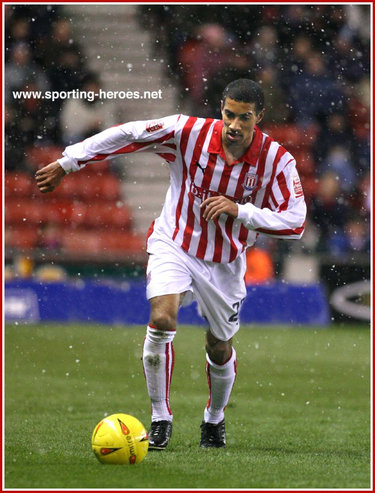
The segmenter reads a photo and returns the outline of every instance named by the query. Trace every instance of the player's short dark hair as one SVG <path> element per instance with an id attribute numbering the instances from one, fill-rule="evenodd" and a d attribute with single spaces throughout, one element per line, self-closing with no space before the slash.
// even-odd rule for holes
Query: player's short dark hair
<path id="1" fill-rule="evenodd" d="M 250 79 L 237 79 L 228 84 L 224 90 L 222 96 L 222 100 L 224 104 L 226 97 L 228 97 L 238 102 L 255 103 L 255 109 L 257 114 L 263 109 L 265 105 L 264 94 L 262 89 L 259 84 L 254 81 Z"/>

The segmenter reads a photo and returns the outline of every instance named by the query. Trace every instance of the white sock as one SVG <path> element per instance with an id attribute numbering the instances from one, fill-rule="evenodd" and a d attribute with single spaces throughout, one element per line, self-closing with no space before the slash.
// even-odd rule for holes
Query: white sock
<path id="1" fill-rule="evenodd" d="M 143 350 L 143 365 L 147 388 L 151 400 L 152 410 L 152 421 L 158 421 L 165 420 L 172 421 L 173 416 L 169 404 L 170 385 L 171 381 L 174 363 L 174 353 L 172 341 L 175 335 L 176 330 L 163 331 L 159 330 L 155 327 L 148 325 Z"/>
<path id="2" fill-rule="evenodd" d="M 224 365 L 219 365 L 212 362 L 207 354 L 206 355 L 207 362 L 206 365 L 206 370 L 209 388 L 209 399 L 204 412 L 204 421 L 210 423 L 217 424 L 224 419 L 224 410 L 229 400 L 236 376 L 237 372 L 236 367 L 236 353 L 233 347 L 232 350 L 232 354 L 229 360 Z"/>

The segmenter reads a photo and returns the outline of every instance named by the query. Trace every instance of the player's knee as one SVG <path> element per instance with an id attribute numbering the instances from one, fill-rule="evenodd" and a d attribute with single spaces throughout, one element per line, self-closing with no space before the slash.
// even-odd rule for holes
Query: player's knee
<path id="1" fill-rule="evenodd" d="M 150 321 L 151 325 L 155 327 L 160 330 L 172 330 L 176 329 L 177 321 L 175 317 L 165 312 L 161 313 L 158 313 L 152 314 Z"/>
<path id="2" fill-rule="evenodd" d="M 230 341 L 219 341 L 213 342 L 207 340 L 206 346 L 206 350 L 209 357 L 212 362 L 221 365 L 225 363 L 230 359 L 232 352 L 232 346 Z"/>

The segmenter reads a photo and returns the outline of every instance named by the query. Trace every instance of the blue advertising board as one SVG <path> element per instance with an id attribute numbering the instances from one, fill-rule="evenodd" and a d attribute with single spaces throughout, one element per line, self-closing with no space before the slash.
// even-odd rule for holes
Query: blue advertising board
<path id="1" fill-rule="evenodd" d="M 149 314 L 149 306 L 145 296 L 145 284 L 141 282 L 119 282 L 111 280 L 102 280 L 98 281 L 86 280 L 59 282 L 39 282 L 34 280 L 8 281 L 5 286 L 5 322 L 34 322 L 43 321 L 100 323 L 113 325 L 132 324 L 147 325 Z M 242 324 L 327 325 L 330 321 L 328 304 L 324 288 L 319 284 L 298 285 L 279 282 L 264 285 L 247 286 L 247 297 L 242 307 L 240 316 Z M 196 302 L 189 306 L 181 308 L 179 314 L 179 324 L 203 325 L 207 322 L 197 312 Z"/>

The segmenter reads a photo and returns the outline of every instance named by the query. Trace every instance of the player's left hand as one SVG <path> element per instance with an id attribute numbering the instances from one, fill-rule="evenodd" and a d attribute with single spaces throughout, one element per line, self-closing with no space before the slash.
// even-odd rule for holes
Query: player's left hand
<path id="1" fill-rule="evenodd" d="M 218 219 L 221 214 L 226 214 L 234 218 L 238 217 L 238 207 L 236 203 L 227 198 L 223 196 L 214 196 L 216 197 L 211 197 L 203 201 L 200 207 L 204 209 L 203 216 L 207 221 L 212 220 Z"/>

